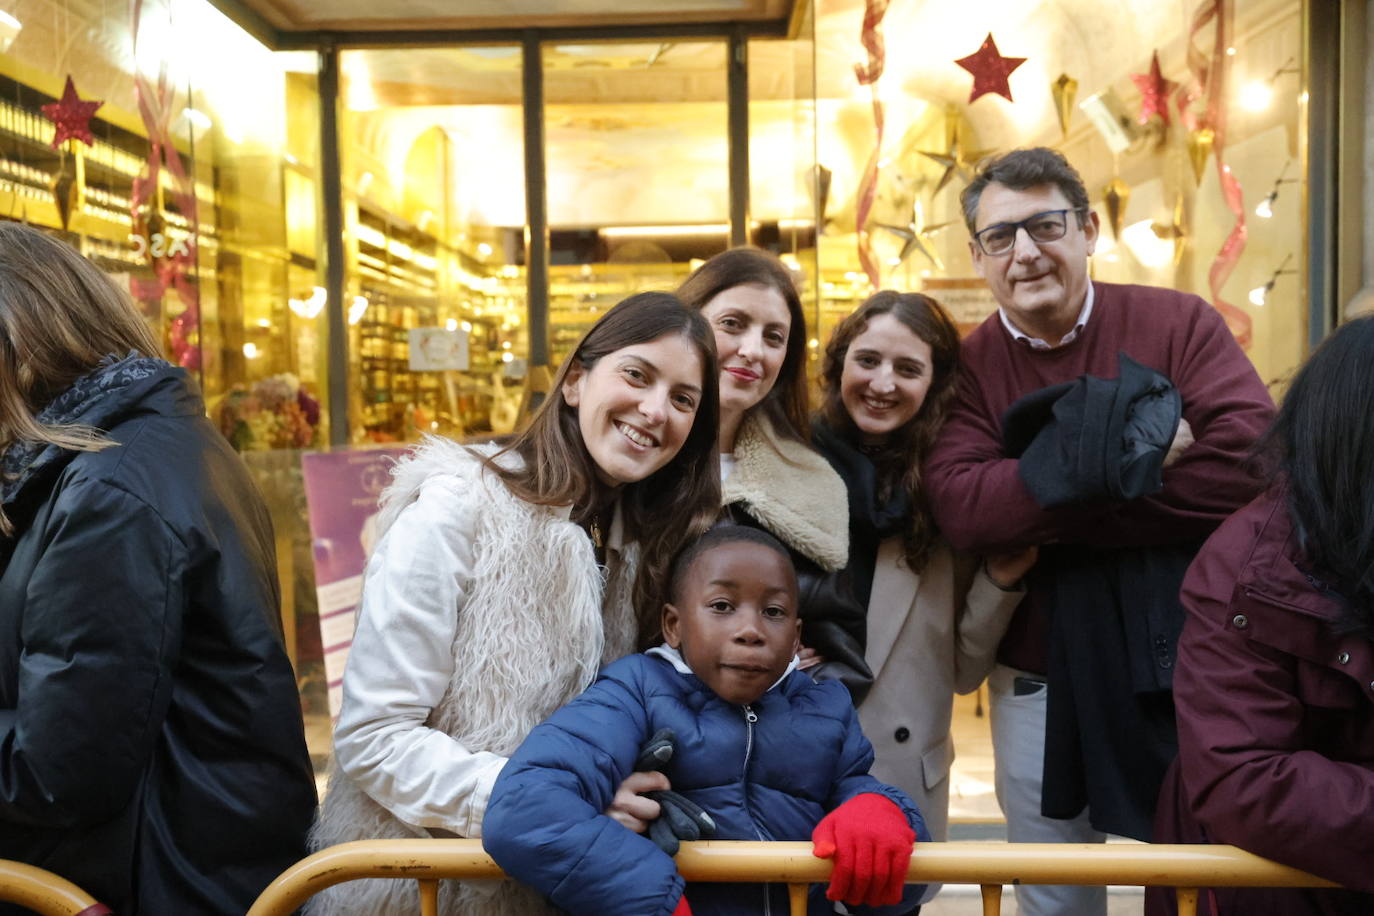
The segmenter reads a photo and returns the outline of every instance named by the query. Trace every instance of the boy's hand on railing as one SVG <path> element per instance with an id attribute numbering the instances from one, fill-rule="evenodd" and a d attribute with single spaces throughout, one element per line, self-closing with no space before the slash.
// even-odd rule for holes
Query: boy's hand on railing
<path id="1" fill-rule="evenodd" d="M 894 802 L 882 795 L 874 793 L 861 793 L 833 810 L 819 822 L 812 834 L 815 857 L 834 859 L 832 878 L 826 894 L 827 899 L 851 905 L 881 906 L 899 904 L 915 837 L 906 816 Z"/>

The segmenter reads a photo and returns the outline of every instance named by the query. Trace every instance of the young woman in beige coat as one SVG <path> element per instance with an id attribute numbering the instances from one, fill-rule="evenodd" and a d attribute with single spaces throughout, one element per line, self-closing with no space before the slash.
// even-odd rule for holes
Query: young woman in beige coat
<path id="1" fill-rule="evenodd" d="M 823 367 L 824 405 L 813 425 L 813 442 L 847 483 L 850 506 L 849 575 L 857 598 L 867 609 L 867 660 L 876 680 L 859 710 L 862 727 L 876 750 L 875 776 L 905 790 L 916 800 L 936 841 L 947 838 L 949 775 L 954 752 L 950 735 L 953 695 L 976 689 L 993 665 L 995 650 L 1013 610 L 1024 594 L 1018 581 L 1035 559 L 1034 551 L 986 560 L 953 554 L 938 536 L 922 488 L 921 463 L 942 424 L 954 394 L 958 368 L 959 332 L 938 303 L 921 294 L 881 291 L 838 325 L 827 347 Z"/>

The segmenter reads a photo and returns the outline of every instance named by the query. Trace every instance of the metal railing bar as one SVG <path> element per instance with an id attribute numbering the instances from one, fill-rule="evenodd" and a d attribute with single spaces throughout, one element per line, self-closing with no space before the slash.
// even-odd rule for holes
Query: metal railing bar
<path id="1" fill-rule="evenodd" d="M 1123 844 L 1012 844 L 977 842 L 918 843 L 906 876 L 909 883 L 984 884 L 984 909 L 987 914 L 990 894 L 1001 895 L 1000 884 L 1125 885 L 1179 887 L 1243 886 L 1248 887 L 1337 887 L 1331 882 L 1230 846 Z M 286 871 L 264 891 L 247 916 L 274 916 L 291 913 L 313 894 L 337 883 L 358 878 L 406 878 L 430 881 L 445 878 L 501 878 L 502 873 L 474 839 L 365 840 L 332 847 L 310 856 Z M 812 856 L 810 842 L 770 843 L 732 841 L 684 842 L 676 859 L 679 872 L 689 881 L 737 882 L 822 883 L 829 881 L 832 862 Z"/>
<path id="2" fill-rule="evenodd" d="M 76 885 L 48 871 L 22 863 L 0 859 L 0 901 L 18 904 L 44 916 L 76 916 L 89 908 L 98 905 L 96 899 Z"/>
<path id="3" fill-rule="evenodd" d="M 421 916 L 438 916 L 438 899 L 439 881 L 432 879 L 422 879 L 417 882 L 419 886 L 419 896 Z"/>

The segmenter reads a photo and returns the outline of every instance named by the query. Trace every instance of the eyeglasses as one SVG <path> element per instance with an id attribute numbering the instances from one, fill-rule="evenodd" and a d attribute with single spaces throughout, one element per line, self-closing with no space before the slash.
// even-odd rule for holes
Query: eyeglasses
<path id="1" fill-rule="evenodd" d="M 1080 219 L 1086 208 L 1071 208 L 1039 212 L 1021 221 L 994 224 L 974 234 L 974 239 L 984 254 L 990 256 L 998 256 L 1008 253 L 1015 246 L 1018 230 L 1024 228 L 1031 239 L 1038 243 L 1052 242 L 1063 238 L 1067 231 L 1067 218 L 1069 214 L 1078 214 Z"/>

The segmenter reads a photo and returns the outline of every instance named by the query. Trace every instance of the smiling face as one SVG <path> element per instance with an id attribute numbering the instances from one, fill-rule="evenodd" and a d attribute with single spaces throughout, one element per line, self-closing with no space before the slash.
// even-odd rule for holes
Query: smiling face
<path id="1" fill-rule="evenodd" d="M 678 649 L 694 674 L 727 703 L 746 705 L 758 699 L 784 674 L 799 645 L 800 622 L 797 616 L 798 595 L 795 574 L 788 559 L 772 548 L 748 541 L 730 541 L 706 550 L 694 559 L 675 598 L 677 603 L 664 606 L 663 632 L 668 645 Z"/>
<path id="2" fill-rule="evenodd" d="M 614 486 L 643 480 L 670 462 L 681 448 L 692 428 L 702 391 L 702 361 L 688 338 L 674 332 L 643 344 L 628 346 L 601 357 L 589 370 L 575 364 L 568 373 L 562 388 L 565 401 L 577 410 L 580 433 L 604 483 Z"/>
<path id="3" fill-rule="evenodd" d="M 1023 228 L 1017 231 L 1013 249 L 996 257 L 984 254 L 974 240 L 969 243 L 975 269 L 1016 327 L 1055 346 L 1072 328 L 1083 305 L 1088 287 L 1087 258 L 1093 253 L 1098 233 L 1097 213 L 1089 213 L 1080 227 L 1078 218 L 1070 212 L 1065 236 L 1057 241 L 1036 243 Z M 1059 187 L 1051 183 L 1016 191 L 994 181 L 981 192 L 974 229 L 978 232 L 999 223 L 1017 222 L 1040 212 L 1073 208 Z"/>
<path id="4" fill-rule="evenodd" d="M 843 406 L 866 442 L 875 445 L 918 415 L 933 381 L 932 347 L 890 313 L 882 313 L 872 317 L 863 331 L 852 340 L 845 355 L 840 382 L 840 395 Z"/>
<path id="5" fill-rule="evenodd" d="M 772 287 L 750 284 L 727 288 L 708 301 L 701 309 L 714 331 L 720 368 L 720 407 L 722 413 L 741 413 L 758 404 L 773 388 L 786 356 L 791 321 L 786 301 L 781 293 Z"/>

